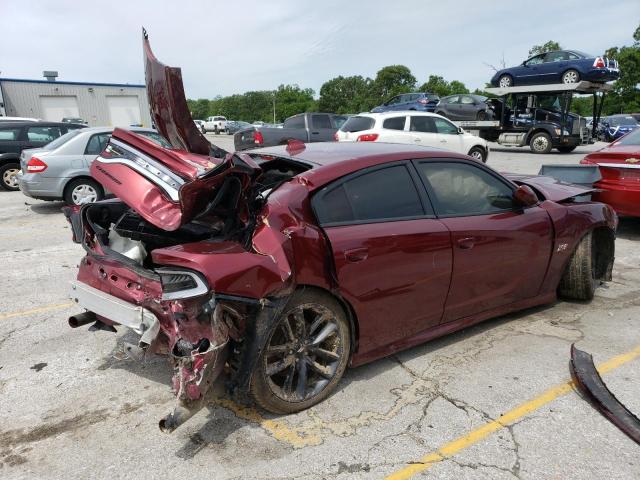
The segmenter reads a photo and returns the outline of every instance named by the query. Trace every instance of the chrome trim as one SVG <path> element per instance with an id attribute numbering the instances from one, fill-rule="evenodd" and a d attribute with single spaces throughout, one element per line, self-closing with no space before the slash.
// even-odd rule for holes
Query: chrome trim
<path id="1" fill-rule="evenodd" d="M 629 169 L 640 169 L 640 165 L 634 164 L 630 164 L 608 163 L 598 163 L 597 166 L 602 167 L 614 168 Z"/>
<path id="2" fill-rule="evenodd" d="M 209 288 L 205 280 L 198 274 L 192 271 L 168 268 L 160 268 L 155 270 L 156 273 L 160 274 L 162 284 L 162 274 L 168 275 L 172 274 L 185 275 L 189 276 L 194 279 L 197 287 L 194 288 L 168 293 L 163 292 L 161 300 L 173 300 L 193 297 L 203 295 L 209 292 Z"/>
<path id="3" fill-rule="evenodd" d="M 109 142 L 125 150 L 159 170 L 159 172 L 170 177 L 175 183 L 177 187 L 181 186 L 185 181 L 162 163 L 136 148 L 117 139 L 111 138 Z"/>
<path id="4" fill-rule="evenodd" d="M 129 327 L 141 336 L 139 343 L 141 347 L 150 345 L 159 332 L 160 327 L 158 319 L 152 312 L 144 308 L 125 301 L 78 281 L 71 281 L 71 287 L 70 298 L 76 303 L 85 309 L 119 324 Z"/>

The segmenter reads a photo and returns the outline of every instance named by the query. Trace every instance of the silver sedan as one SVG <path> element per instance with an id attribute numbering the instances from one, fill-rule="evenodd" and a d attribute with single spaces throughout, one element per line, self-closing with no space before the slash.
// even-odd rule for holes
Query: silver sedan
<path id="1" fill-rule="evenodd" d="M 68 204 L 80 205 L 101 200 L 106 195 L 103 187 L 90 176 L 89 167 L 98 154 L 102 152 L 113 131 L 113 127 L 95 127 L 71 131 L 41 148 L 23 150 L 20 159 L 21 172 L 17 175 L 20 190 L 29 197 L 45 200 L 63 200 Z M 129 130 L 147 137 L 165 147 L 172 148 L 156 130 L 132 127 Z"/>

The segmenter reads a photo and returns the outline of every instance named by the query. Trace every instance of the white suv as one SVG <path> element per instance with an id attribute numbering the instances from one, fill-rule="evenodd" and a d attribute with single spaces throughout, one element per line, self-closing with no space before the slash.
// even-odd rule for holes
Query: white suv
<path id="1" fill-rule="evenodd" d="M 447 119 L 434 113 L 413 111 L 401 112 L 396 111 L 380 113 L 363 113 L 350 117 L 335 134 L 335 140 L 340 141 L 373 141 L 380 142 L 410 144 L 441 148 L 468 155 L 482 162 L 486 162 L 489 154 L 489 147 L 486 140 L 466 132 Z"/>
<path id="2" fill-rule="evenodd" d="M 205 120 L 203 128 L 204 132 L 210 132 L 212 131 L 216 133 L 226 131 L 227 118 L 223 116 L 210 116 Z"/>

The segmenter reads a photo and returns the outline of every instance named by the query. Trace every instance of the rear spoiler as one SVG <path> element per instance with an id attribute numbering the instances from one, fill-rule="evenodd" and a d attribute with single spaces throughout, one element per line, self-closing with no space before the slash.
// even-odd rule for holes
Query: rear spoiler
<path id="1" fill-rule="evenodd" d="M 602 178 L 598 165 L 589 165 L 553 164 L 543 165 L 539 171 L 538 175 L 551 177 L 561 181 L 566 182 L 585 187 L 590 188 Z"/>

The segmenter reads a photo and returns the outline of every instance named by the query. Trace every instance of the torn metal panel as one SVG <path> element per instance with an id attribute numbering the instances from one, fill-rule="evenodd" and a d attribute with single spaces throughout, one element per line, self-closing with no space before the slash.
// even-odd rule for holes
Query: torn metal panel
<path id="1" fill-rule="evenodd" d="M 594 365 L 592 355 L 578 349 L 572 343 L 570 365 L 571 373 L 575 383 L 580 390 L 602 414 L 633 440 L 640 445 L 640 419 L 622 404 L 606 386 Z"/>

